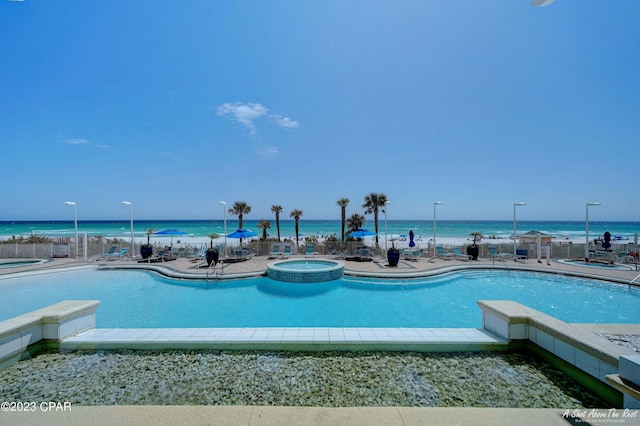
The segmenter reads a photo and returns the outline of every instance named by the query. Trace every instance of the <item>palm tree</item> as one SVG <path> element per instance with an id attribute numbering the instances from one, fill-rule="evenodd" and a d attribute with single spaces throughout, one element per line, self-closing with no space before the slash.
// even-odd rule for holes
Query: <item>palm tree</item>
<path id="1" fill-rule="evenodd" d="M 280 233 L 280 220 L 279 216 L 283 209 L 282 206 L 278 205 L 274 205 L 271 207 L 271 211 L 276 214 L 275 215 L 276 224 L 277 230 L 277 234 L 278 242 L 282 241 L 281 240 Z"/>
<path id="2" fill-rule="evenodd" d="M 251 207 L 245 202 L 235 201 L 233 205 L 229 210 L 230 214 L 238 216 L 238 229 L 242 229 L 243 225 L 243 216 L 250 213 Z"/>
<path id="3" fill-rule="evenodd" d="M 257 226 L 261 229 L 263 230 L 261 239 L 262 241 L 266 241 L 268 236 L 267 233 L 267 229 L 271 228 L 271 222 L 263 219 L 260 219 L 260 220 Z"/>
<path id="4" fill-rule="evenodd" d="M 348 198 L 341 198 L 337 201 L 337 205 L 341 207 L 341 230 L 342 240 L 344 243 L 345 237 L 346 214 L 346 208 L 350 201 Z"/>
<path id="5" fill-rule="evenodd" d="M 251 207 L 245 202 L 235 201 L 233 205 L 229 210 L 230 214 L 238 216 L 238 229 L 242 229 L 243 225 L 243 216 L 250 213 Z M 239 241 L 242 248 L 242 237 Z"/>
<path id="6" fill-rule="evenodd" d="M 349 217 L 347 221 L 348 233 L 351 233 L 363 227 L 365 222 L 365 216 L 358 214 L 354 214 Z"/>
<path id="7" fill-rule="evenodd" d="M 296 245 L 298 245 L 299 237 L 299 219 L 303 214 L 304 213 L 300 210 L 295 209 L 290 212 L 290 217 L 294 218 L 295 220 L 295 227 L 296 241 Z"/>
<path id="8" fill-rule="evenodd" d="M 366 209 L 365 214 L 369 214 L 373 213 L 374 217 L 374 224 L 376 236 L 375 238 L 376 242 L 376 247 L 379 248 L 378 241 L 378 232 L 379 228 L 378 217 L 379 210 L 381 207 L 384 214 L 385 203 L 387 202 L 387 198 L 385 194 L 370 193 L 369 195 L 365 196 L 365 201 L 362 206 L 362 207 Z"/>

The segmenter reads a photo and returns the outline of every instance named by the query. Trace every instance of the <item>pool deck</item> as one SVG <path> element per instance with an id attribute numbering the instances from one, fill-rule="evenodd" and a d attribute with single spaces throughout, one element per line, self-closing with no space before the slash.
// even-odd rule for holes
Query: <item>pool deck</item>
<path id="1" fill-rule="evenodd" d="M 385 258 L 375 256 L 372 261 L 349 261 L 329 256 L 315 256 L 314 259 L 335 259 L 345 262 L 345 275 L 352 276 L 394 278 L 418 278 L 466 269 L 485 269 L 490 268 L 512 270 L 521 270 L 570 274 L 586 277 L 611 280 L 626 284 L 638 276 L 640 271 L 636 270 L 634 265 L 630 265 L 628 270 L 600 268 L 566 264 L 551 260 L 547 263 L 545 258 L 539 263 L 535 258 L 517 262 L 510 260 L 496 260 L 489 258 L 481 258 L 476 261 L 464 261 L 460 260 L 423 257 L 416 261 L 401 259 L 397 267 L 389 267 Z M 110 261 L 86 261 L 69 258 L 57 258 L 45 263 L 0 269 L 0 278 L 5 275 L 15 276 L 23 272 L 43 271 L 47 273 L 70 268 L 96 267 L 107 268 L 122 268 L 154 270 L 165 275 L 188 279 L 233 279 L 266 275 L 267 264 L 276 261 L 265 256 L 257 256 L 243 262 L 223 263 L 222 267 L 209 269 L 204 261 L 193 261 L 185 258 L 159 263 L 141 263 L 136 259 L 129 259 Z M 304 255 L 292 255 L 289 259 L 306 259 Z M 14 261 L 23 259 L 10 259 Z"/>
<path id="2" fill-rule="evenodd" d="M 483 426 L 506 425 L 552 425 L 564 426 L 575 424 L 592 424 L 587 417 L 589 409 L 582 414 L 583 421 L 570 417 L 574 412 L 573 408 L 561 409 L 476 408 L 457 408 L 435 407 L 431 408 L 407 407 L 342 407 L 338 408 L 308 407 L 228 406 L 95 406 L 93 407 L 72 407 L 68 412 L 46 412 L 40 411 L 30 412 L 0 413 L 0 423 L 25 426 L 59 425 L 111 425 L 115 424 L 159 426 L 184 424 L 197 425 L 269 426 L 274 425 L 337 425 L 402 426 L 431 424 L 436 425 L 472 425 Z M 635 419 L 623 419 L 624 410 L 617 410 L 617 423 L 623 425 L 637 424 Z M 599 413 L 608 413 L 608 410 L 600 409 Z"/>
<path id="3" fill-rule="evenodd" d="M 540 424 L 563 425 L 588 422 L 562 416 L 574 407 L 557 409 L 479 408 L 348 407 L 336 408 L 306 407 L 182 406 L 102 406 L 98 407 L 74 407 L 68 412 L 0 413 L 0 423 L 7 421 L 17 425 L 54 424 L 147 424 L 151 425 L 178 424 L 270 425 L 279 424 L 331 425 L 384 425 L 434 424 L 451 425 L 504 425 L 509 424 L 536 425 Z M 266 349 L 283 349 L 308 345 L 329 346 L 333 349 L 356 347 L 364 349 L 368 346 L 400 350 L 415 348 L 414 344 L 445 350 L 456 345 L 480 344 L 506 346 L 505 340 L 481 329 L 344 329 L 322 328 L 296 329 L 278 328 L 274 329 L 95 329 L 65 340 L 61 347 L 68 349 L 90 345 L 109 347 L 138 345 L 142 348 L 161 347 L 208 347 L 249 348 L 255 343 Z M 345 261 L 345 275 L 352 276 L 398 278 L 415 278 L 469 269 L 484 269 L 489 268 L 549 272 L 612 280 L 626 285 L 640 273 L 635 270 L 619 270 L 583 267 L 551 261 L 531 259 L 521 262 L 481 259 L 477 261 L 465 261 L 422 258 L 417 261 L 401 260 L 397 268 L 387 267 L 385 259 L 379 258 L 369 262 Z M 0 278 L 28 273 L 44 273 L 97 267 L 147 269 L 178 278 L 232 279 L 265 275 L 267 264 L 275 260 L 264 257 L 255 257 L 244 262 L 228 263 L 221 270 L 209 271 L 204 263 L 181 259 L 163 263 L 141 264 L 134 260 L 95 263 L 68 259 L 56 259 L 47 263 L 0 270 Z M 598 338 L 597 333 L 626 334 L 640 334 L 640 324 L 574 324 Z M 629 419 L 621 424 L 636 424 L 637 419 Z M 293 255 L 290 259 L 303 259 L 305 255 Z"/>

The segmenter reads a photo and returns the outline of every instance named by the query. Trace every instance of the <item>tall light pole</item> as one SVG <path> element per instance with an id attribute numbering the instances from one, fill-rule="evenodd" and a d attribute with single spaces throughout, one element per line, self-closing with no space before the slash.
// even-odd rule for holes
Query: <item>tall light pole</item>
<path id="1" fill-rule="evenodd" d="M 132 206 L 133 206 L 132 202 L 128 201 L 122 201 L 121 204 L 124 205 L 128 205 L 130 208 L 130 222 L 131 242 L 131 254 L 133 257 L 134 247 L 134 232 L 133 217 L 133 213 Z"/>
<path id="2" fill-rule="evenodd" d="M 436 209 L 437 205 L 441 205 L 444 203 L 440 201 L 436 201 L 435 203 L 434 201 L 433 220 L 433 257 L 437 256 L 436 255 Z"/>
<path id="3" fill-rule="evenodd" d="M 589 202 L 587 203 L 586 204 L 586 233 L 585 256 L 585 261 L 589 261 L 589 250 L 588 252 L 589 244 L 589 207 L 592 206 L 599 206 L 602 204 L 598 202 Z"/>
<path id="4" fill-rule="evenodd" d="M 75 256 L 77 259 L 78 255 L 78 234 L 77 213 L 77 207 L 76 202 L 66 201 L 68 202 L 64 202 L 65 205 L 69 205 L 74 207 L 74 217 L 75 237 Z"/>
<path id="5" fill-rule="evenodd" d="M 223 233 L 224 231 L 224 243 L 223 252 L 226 253 L 226 236 L 227 232 L 226 221 L 226 202 L 224 201 L 219 201 L 219 204 L 222 205 L 223 210 L 224 224 Z"/>
<path id="6" fill-rule="evenodd" d="M 388 249 L 388 245 L 387 240 L 388 242 L 387 229 L 387 210 L 388 206 L 390 203 L 390 201 L 386 201 L 384 204 L 385 208 L 384 207 L 385 221 L 385 253 Z"/>
<path id="7" fill-rule="evenodd" d="M 516 228 L 517 230 L 516 221 L 516 207 L 519 206 L 523 206 L 527 204 L 523 202 L 516 202 L 514 203 L 513 214 L 513 221 L 514 225 L 513 236 L 513 240 L 514 244 L 513 251 L 514 256 L 516 256 Z"/>

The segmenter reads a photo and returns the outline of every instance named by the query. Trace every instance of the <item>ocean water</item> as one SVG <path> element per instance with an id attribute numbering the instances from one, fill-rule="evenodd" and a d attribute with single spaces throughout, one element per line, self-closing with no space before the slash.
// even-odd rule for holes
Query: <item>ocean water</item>
<path id="1" fill-rule="evenodd" d="M 458 221 L 438 220 L 436 226 L 438 238 L 468 238 L 471 232 L 481 232 L 485 237 L 510 238 L 513 233 L 513 221 Z M 174 228 L 194 237 L 206 237 L 214 232 L 223 237 L 224 231 L 224 220 L 141 220 L 134 222 L 134 237 L 139 238 L 146 237 L 147 229 L 160 230 Z M 53 238 L 74 236 L 74 221 L 0 221 L 0 239 L 30 235 L 47 236 Z M 517 221 L 517 234 L 535 230 L 555 236 L 558 240 L 585 238 L 585 221 Z M 130 221 L 78 221 L 78 232 L 90 236 L 114 237 L 126 239 L 130 237 Z M 589 235 L 593 238 L 602 235 L 607 231 L 615 238 L 632 241 L 636 235 L 640 233 L 640 222 L 617 222 L 589 221 Z M 386 224 L 387 234 L 391 236 L 399 236 L 413 231 L 417 239 L 427 239 L 433 235 L 433 221 L 426 220 L 388 220 Z M 340 237 L 341 227 L 340 220 L 303 220 L 299 222 L 300 236 L 329 236 L 334 234 Z M 280 220 L 280 233 L 282 238 L 295 237 L 295 222 L 291 220 Z M 244 220 L 243 227 L 251 230 L 260 236 L 262 231 L 257 226 L 258 220 Z M 227 234 L 238 228 L 238 221 L 231 217 L 226 224 Z M 275 220 L 271 220 L 272 225 L 268 232 L 269 236 L 277 236 Z M 383 219 L 379 223 L 379 235 L 385 235 L 385 223 Z M 368 220 L 365 224 L 365 228 L 374 231 L 373 220 Z"/>

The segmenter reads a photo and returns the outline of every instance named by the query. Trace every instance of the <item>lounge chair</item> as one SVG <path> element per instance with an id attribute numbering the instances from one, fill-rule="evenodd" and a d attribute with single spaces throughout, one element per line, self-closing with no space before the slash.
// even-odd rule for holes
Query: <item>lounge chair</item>
<path id="1" fill-rule="evenodd" d="M 635 261 L 635 257 L 634 257 L 628 253 L 621 253 L 621 252 L 616 254 L 616 255 L 612 261 L 614 263 L 623 263 L 627 264 L 632 263 Z"/>
<path id="2" fill-rule="evenodd" d="M 518 261 L 519 260 L 524 261 L 528 259 L 528 250 L 526 249 L 516 249 L 516 255 L 514 259 L 514 260 Z"/>
<path id="3" fill-rule="evenodd" d="M 312 245 L 306 245 L 306 250 L 305 257 L 315 257 L 316 253 L 317 254 L 314 250 L 314 246 Z"/>
<path id="4" fill-rule="evenodd" d="M 112 245 L 108 251 L 108 252 L 101 254 L 96 255 L 95 258 L 98 259 L 108 257 L 117 253 L 117 245 Z"/>
<path id="5" fill-rule="evenodd" d="M 445 252 L 442 246 L 437 246 L 435 247 L 436 251 L 436 257 L 441 258 L 447 260 L 452 259 L 454 256 L 454 254 L 452 253 Z"/>
<path id="6" fill-rule="evenodd" d="M 290 257 L 292 248 L 291 245 L 287 244 L 286 244 L 283 251 L 280 255 L 281 258 L 286 259 Z"/>
<path id="7" fill-rule="evenodd" d="M 331 247 L 333 248 L 329 249 L 328 254 L 334 256 L 339 259 L 343 259 L 348 255 L 348 251 L 343 249 L 335 248 L 337 247 Z"/>
<path id="8" fill-rule="evenodd" d="M 509 253 L 498 253 L 498 252 L 496 248 L 497 247 L 491 246 L 489 248 L 489 258 L 505 260 L 504 259 L 510 260 L 514 258 L 513 254 Z"/>
<path id="9" fill-rule="evenodd" d="M 192 262 L 196 262 L 198 261 L 206 258 L 206 252 L 207 248 L 206 245 L 202 245 L 199 251 L 194 254 L 195 255 L 190 256 Z"/>
<path id="10" fill-rule="evenodd" d="M 373 253 L 367 248 L 362 248 L 358 256 L 358 260 L 361 261 L 369 261 L 373 260 Z"/>
<path id="11" fill-rule="evenodd" d="M 119 252 L 111 254 L 107 257 L 110 260 L 119 260 L 123 258 L 129 251 L 129 248 L 124 248 L 119 251 Z"/>
<path id="12" fill-rule="evenodd" d="M 418 261 L 422 254 L 423 250 L 415 248 L 408 248 L 410 249 L 406 249 L 402 250 L 401 254 L 402 256 L 405 260 Z"/>
<path id="13" fill-rule="evenodd" d="M 452 251 L 455 259 L 462 260 L 464 261 L 471 260 L 472 256 L 465 254 L 462 253 L 458 247 L 453 247 Z"/>
<path id="14" fill-rule="evenodd" d="M 271 252 L 268 257 L 268 259 L 274 259 L 279 257 L 281 253 L 280 250 L 280 244 L 273 244 Z"/>

